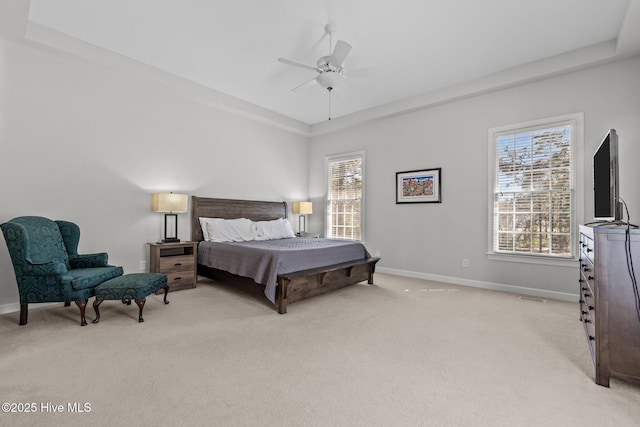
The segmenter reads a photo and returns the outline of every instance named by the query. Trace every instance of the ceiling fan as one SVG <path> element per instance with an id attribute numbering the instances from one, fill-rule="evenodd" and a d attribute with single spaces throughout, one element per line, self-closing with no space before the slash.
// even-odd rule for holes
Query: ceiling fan
<path id="1" fill-rule="evenodd" d="M 321 57 L 317 60 L 316 65 L 312 65 L 286 58 L 279 57 L 277 61 L 287 64 L 315 71 L 318 73 L 317 76 L 292 89 L 293 91 L 297 91 L 303 88 L 317 84 L 329 92 L 329 120 L 331 120 L 331 92 L 339 86 L 344 78 L 344 64 L 346 59 L 352 48 L 350 44 L 342 40 L 338 40 L 332 52 L 332 35 L 337 29 L 337 25 L 330 23 L 325 26 L 325 30 L 329 35 L 329 55 Z"/>

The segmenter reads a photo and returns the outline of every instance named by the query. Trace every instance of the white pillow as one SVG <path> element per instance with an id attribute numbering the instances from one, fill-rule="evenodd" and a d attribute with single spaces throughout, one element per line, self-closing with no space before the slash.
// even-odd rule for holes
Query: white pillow
<path id="1" fill-rule="evenodd" d="M 199 221 L 201 228 L 203 236 L 203 240 L 208 241 L 210 241 L 209 233 L 207 227 L 207 222 L 214 218 L 200 217 L 199 216 Z"/>
<path id="2" fill-rule="evenodd" d="M 237 242 L 253 240 L 252 223 L 249 219 L 244 218 L 232 219 L 228 220 L 220 218 L 207 218 L 205 222 L 209 241 L 218 242 Z"/>
<path id="3" fill-rule="evenodd" d="M 280 219 L 269 221 L 260 221 L 252 223 L 253 239 L 256 240 L 269 240 L 296 237 L 288 220 L 281 218 Z"/>

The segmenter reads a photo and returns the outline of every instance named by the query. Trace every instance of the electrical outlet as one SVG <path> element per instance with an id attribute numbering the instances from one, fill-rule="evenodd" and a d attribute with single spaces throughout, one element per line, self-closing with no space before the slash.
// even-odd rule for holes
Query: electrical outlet
<path id="1" fill-rule="evenodd" d="M 462 262 L 462 267 L 467 268 L 469 267 L 469 259 L 463 259 Z"/>
<path id="2" fill-rule="evenodd" d="M 139 269 L 141 272 L 145 272 L 146 270 L 146 261 L 140 261 L 139 264 Z"/>

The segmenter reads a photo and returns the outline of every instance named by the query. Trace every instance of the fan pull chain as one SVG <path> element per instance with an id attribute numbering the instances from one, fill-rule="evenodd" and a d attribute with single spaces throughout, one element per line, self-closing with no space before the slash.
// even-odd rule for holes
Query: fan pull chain
<path id="1" fill-rule="evenodd" d="M 329 97 L 329 115 L 328 119 L 330 122 L 331 118 L 331 93 L 333 88 L 329 86 L 328 90 L 329 94 L 328 99 Z M 331 56 L 333 43 L 332 42 L 332 37 L 333 31 L 329 31 L 329 56 Z"/>

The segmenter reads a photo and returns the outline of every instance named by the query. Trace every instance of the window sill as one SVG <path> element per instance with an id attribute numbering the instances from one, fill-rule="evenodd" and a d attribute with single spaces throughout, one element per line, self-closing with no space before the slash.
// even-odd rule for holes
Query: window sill
<path id="1" fill-rule="evenodd" d="M 546 256 L 506 254 L 501 254 L 493 252 L 488 252 L 487 255 L 489 260 L 498 261 L 514 262 L 552 266 L 576 268 L 578 260 L 577 258 L 558 258 Z"/>

